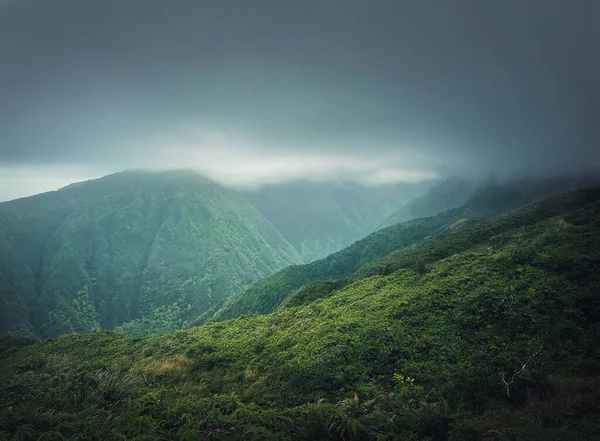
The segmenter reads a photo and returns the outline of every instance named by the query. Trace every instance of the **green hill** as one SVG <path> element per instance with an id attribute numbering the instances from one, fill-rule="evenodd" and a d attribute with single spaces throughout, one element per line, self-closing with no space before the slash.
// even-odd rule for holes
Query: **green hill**
<path id="1" fill-rule="evenodd" d="M 0 423 L 5 439 L 68 439 L 347 440 L 597 440 L 600 436 L 597 410 L 600 403 L 600 352 L 597 342 L 600 329 L 600 188 L 558 196 L 494 219 L 465 221 L 428 240 L 365 267 L 321 298 L 305 299 L 269 315 L 255 315 L 207 325 L 169 335 L 141 339 L 106 331 L 82 335 L 67 335 L 35 344 L 6 338 L 0 344 Z"/>
<path id="2" fill-rule="evenodd" d="M 363 266 L 396 250 L 412 246 L 429 236 L 434 235 L 461 218 L 461 212 L 448 212 L 433 218 L 427 218 L 415 220 L 375 232 L 346 248 L 323 259 L 307 264 L 287 267 L 254 283 L 245 290 L 237 293 L 225 300 L 195 322 L 199 325 L 209 319 L 220 320 L 226 320 L 250 313 L 269 313 L 275 310 L 282 301 L 295 290 L 310 282 L 318 280 L 336 279 L 351 274 Z"/>
<path id="3" fill-rule="evenodd" d="M 112 329 L 118 326 L 134 334 L 171 331 L 185 326 L 189 321 L 237 290 L 283 267 L 301 261 L 295 250 L 262 215 L 241 196 L 193 172 L 176 171 L 172 172 L 126 172 L 69 186 L 61 190 L 0 204 L 0 331 L 11 331 L 23 335 L 49 337 L 63 333 L 92 331 L 99 328 Z"/>
<path id="4" fill-rule="evenodd" d="M 412 246 L 431 236 L 443 233 L 452 227 L 472 219 L 492 217 L 518 208 L 526 204 L 564 192 L 600 183 L 600 178 L 593 176 L 517 180 L 504 183 L 487 183 L 470 190 L 470 196 L 464 204 L 457 208 L 442 212 L 435 216 L 416 219 L 406 222 L 399 223 L 377 231 L 348 247 L 321 260 L 304 265 L 297 265 L 285 268 L 274 274 L 256 282 L 246 289 L 235 294 L 200 317 L 194 324 L 203 323 L 210 319 L 224 320 L 250 313 L 271 313 L 291 294 L 305 285 L 316 281 L 342 278 L 348 276 L 364 266 L 395 251 Z M 448 181 L 453 188 L 467 186 L 464 181 L 456 179 Z M 440 190 L 434 188 L 429 193 L 440 194 Z"/>
<path id="5" fill-rule="evenodd" d="M 424 192 L 431 186 L 433 182 L 388 184 L 368 187 L 349 182 L 331 183 L 320 183 L 301 181 L 296 182 L 268 185 L 252 190 L 246 190 L 241 193 L 270 221 L 275 225 L 285 239 L 293 245 L 306 263 L 322 258 L 347 246 L 370 233 L 392 213 L 405 203 Z"/>

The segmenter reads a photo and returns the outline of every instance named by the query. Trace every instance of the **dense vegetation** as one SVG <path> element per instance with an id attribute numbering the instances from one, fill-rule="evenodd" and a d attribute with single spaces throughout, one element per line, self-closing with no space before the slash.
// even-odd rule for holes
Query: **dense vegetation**
<path id="1" fill-rule="evenodd" d="M 349 182 L 339 183 L 319 183 L 302 181 L 263 186 L 257 189 L 243 191 L 242 194 L 279 230 L 283 237 L 293 245 L 306 263 L 322 258 L 347 246 L 369 234 L 392 213 L 408 201 L 421 194 L 431 186 L 433 182 L 388 184 L 368 187 Z"/>
<path id="2" fill-rule="evenodd" d="M 473 219 L 494 217 L 499 214 L 508 212 L 529 203 L 571 190 L 600 184 L 600 177 L 590 177 L 530 179 L 497 183 L 492 182 L 482 183 L 473 190 L 472 182 L 459 179 L 452 179 L 447 181 L 450 188 L 443 191 L 437 185 L 415 201 L 420 209 L 432 210 L 443 205 L 441 195 L 453 201 L 464 198 L 467 191 L 471 194 L 466 202 L 459 207 L 432 216 L 399 223 L 377 231 L 348 247 L 321 260 L 309 264 L 287 267 L 272 275 L 257 281 L 245 290 L 233 295 L 198 318 L 194 324 L 203 323 L 210 319 L 221 320 L 229 319 L 250 313 L 268 313 L 273 311 L 293 292 L 312 282 L 346 277 L 366 265 L 395 251 L 404 249 L 420 242 L 428 237 L 444 233 L 458 222 L 463 223 Z M 304 290 L 315 288 L 311 284 Z"/>
<path id="3" fill-rule="evenodd" d="M 27 336 L 50 337 L 64 333 L 93 331 L 100 328 L 112 329 L 119 325 L 132 334 L 169 332 L 182 327 L 230 294 L 256 280 L 290 264 L 299 262 L 300 258 L 294 249 L 263 216 L 240 195 L 192 172 L 179 171 L 165 173 L 127 172 L 67 187 L 61 190 L 0 204 L 0 330 Z"/>
<path id="4" fill-rule="evenodd" d="M 9 338 L 2 339 L 0 369 L 0 425 L 4 439 L 158 440 L 163 439 L 252 440 L 372 440 L 412 439 L 459 440 L 597 440 L 600 436 L 597 408 L 600 403 L 600 349 L 597 344 L 600 331 L 600 188 L 563 195 L 491 220 L 468 220 L 415 246 L 364 267 L 347 280 L 332 281 L 270 315 L 255 315 L 206 325 L 170 335 L 137 338 L 105 331 L 82 335 L 67 335 L 37 343 Z"/>
<path id="5" fill-rule="evenodd" d="M 353 273 L 363 266 L 394 251 L 408 247 L 421 241 L 425 238 L 441 231 L 461 218 L 460 211 L 444 212 L 436 217 L 419 219 L 374 232 L 365 238 L 340 251 L 321 260 L 306 264 L 287 267 L 254 283 L 244 291 L 234 294 L 198 319 L 196 325 L 209 319 L 224 320 L 250 313 L 269 313 L 275 310 L 280 303 L 295 290 L 313 281 L 340 278 Z"/>

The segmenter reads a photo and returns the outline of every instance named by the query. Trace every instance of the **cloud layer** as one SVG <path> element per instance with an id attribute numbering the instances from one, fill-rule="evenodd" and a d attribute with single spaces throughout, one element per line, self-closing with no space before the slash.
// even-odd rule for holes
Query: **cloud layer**
<path id="1" fill-rule="evenodd" d="M 233 185 L 250 185 L 297 178 L 329 179 L 340 175 L 370 183 L 457 173 L 573 172 L 598 168 L 600 129 L 600 2 L 593 0 L 476 1 L 306 0 L 301 2 L 225 0 L 118 0 L 93 1 L 69 0 L 10 0 L 0 3 L 0 167 L 20 170 L 34 164 L 106 172 L 142 167 L 192 167 Z"/>

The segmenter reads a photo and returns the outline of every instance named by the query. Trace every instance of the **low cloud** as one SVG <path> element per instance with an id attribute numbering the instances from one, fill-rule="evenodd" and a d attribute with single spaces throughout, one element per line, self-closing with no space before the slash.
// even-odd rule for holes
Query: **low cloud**
<path id="1" fill-rule="evenodd" d="M 25 0 L 0 3 L 0 166 L 20 183 L 13 185 L 4 177 L 3 186 L 42 190 L 53 186 L 59 169 L 72 179 L 134 168 L 194 168 L 227 185 L 250 186 L 296 179 L 349 179 L 367 184 L 461 174 L 579 173 L 600 169 L 600 26 L 600 1 L 533 0 L 526 2 L 483 2 L 476 0 L 458 2 L 381 0 L 377 2 L 346 0 L 288 2 L 257 0 L 250 7 L 245 0 L 196 1 L 184 0 L 107 0 L 89 3 L 78 0 Z M 27 182 L 16 174 L 45 176 L 47 167 L 47 176 Z"/>
<path id="2" fill-rule="evenodd" d="M 252 140 L 251 134 L 233 134 L 232 132 L 193 128 L 187 125 L 165 137 L 161 136 L 143 141 L 145 155 L 141 147 L 125 149 L 126 152 L 137 152 L 136 157 L 121 158 L 142 168 L 157 169 L 191 168 L 223 184 L 238 187 L 251 187 L 295 180 L 311 180 L 315 181 L 340 180 L 361 182 L 369 185 L 405 181 L 413 181 L 436 178 L 438 174 L 439 159 L 408 149 L 392 149 L 386 146 L 378 146 L 373 139 L 367 148 L 361 148 L 362 140 L 349 140 L 343 145 L 330 144 L 321 146 L 317 143 L 301 146 L 291 141 L 285 148 L 273 140 L 261 139 Z"/>
<path id="3" fill-rule="evenodd" d="M 106 170 L 96 170 L 80 166 L 48 165 L 36 165 L 28 164 L 19 166 L 14 164 L 10 166 L 0 166 L 0 201 L 7 201 L 40 193 L 57 190 L 70 184 L 100 177 L 106 174 Z"/>

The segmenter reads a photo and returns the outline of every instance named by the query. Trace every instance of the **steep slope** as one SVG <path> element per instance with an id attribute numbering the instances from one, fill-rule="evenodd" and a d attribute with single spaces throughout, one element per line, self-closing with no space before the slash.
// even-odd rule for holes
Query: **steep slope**
<path id="1" fill-rule="evenodd" d="M 406 248 L 419 242 L 429 236 L 434 235 L 461 218 L 461 212 L 446 212 L 435 217 L 415 220 L 375 232 L 346 248 L 323 259 L 307 264 L 287 267 L 254 283 L 247 289 L 233 295 L 195 321 L 195 325 L 203 323 L 208 319 L 219 320 L 226 320 L 250 313 L 269 313 L 275 310 L 282 301 L 295 290 L 312 281 L 340 278 L 351 274 L 363 266 L 396 250 Z"/>
<path id="2" fill-rule="evenodd" d="M 143 172 L 127 172 L 67 187 L 58 191 L 0 204 L 0 278 L 3 282 L 1 296 L 3 316 L 0 330 L 47 337 L 63 333 L 88 331 L 100 328 L 110 329 L 125 324 L 124 329 L 134 333 L 162 332 L 182 327 L 190 317 L 195 317 L 230 294 L 259 278 L 300 260 L 294 249 L 261 214 L 241 196 L 193 172 L 178 171 L 161 173 Z"/>
<path id="3" fill-rule="evenodd" d="M 367 187 L 353 183 L 318 183 L 301 181 L 267 186 L 252 190 L 246 190 L 241 193 L 272 223 L 276 226 L 284 238 L 293 245 L 306 263 L 326 256 L 348 245 L 370 233 L 392 213 L 405 203 L 427 190 L 433 183 L 429 181 L 420 183 L 404 183 L 380 185 Z"/>
<path id="4" fill-rule="evenodd" d="M 418 218 L 434 216 L 439 213 L 459 206 L 465 203 L 473 191 L 483 184 L 477 180 L 454 177 L 438 183 L 430 188 L 427 192 L 408 202 L 387 218 L 383 223 L 379 225 L 380 229 L 402 222 Z"/>
<path id="5" fill-rule="evenodd" d="M 40 289 L 46 244 L 54 232 L 81 200 L 80 195 L 67 191 L 47 193 L 43 196 L 16 200 L 0 204 L 0 327 L 1 331 L 20 329 L 26 334 L 34 335 L 32 306 L 36 303 Z"/>
<path id="6" fill-rule="evenodd" d="M 63 337 L 35 344 L 5 339 L 0 345 L 0 425 L 8 438 L 40 437 L 101 439 L 326 440 L 462 439 L 597 440 L 600 434 L 598 422 L 600 355 L 597 339 L 600 328 L 600 188 L 559 196 L 495 219 L 475 221 L 376 263 L 344 287 L 322 298 L 269 314 L 215 323 L 170 335 L 139 339 L 108 332 Z"/>
<path id="7" fill-rule="evenodd" d="M 585 189 L 575 192 L 567 193 L 530 205 L 506 215 L 486 221 L 480 218 L 471 218 L 455 224 L 435 238 L 431 237 L 409 250 L 400 250 L 362 267 L 352 275 L 334 280 L 316 281 L 306 285 L 295 291 L 281 303 L 280 309 L 307 304 L 324 297 L 364 279 L 376 276 L 386 276 L 400 270 L 409 268 L 419 274 L 427 273 L 433 263 L 474 247 L 489 240 L 501 242 L 500 238 L 495 236 L 508 230 L 522 229 L 517 237 L 522 240 L 521 235 L 528 234 L 530 224 L 534 219 L 540 222 L 548 218 L 552 218 L 590 204 L 590 209 L 586 211 L 586 219 L 593 224 L 594 218 L 599 212 L 600 205 L 597 201 L 600 196 L 600 189 Z M 553 233 L 548 233 L 552 238 L 557 229 L 571 227 L 570 220 L 555 218 L 556 225 L 546 224 L 554 227 Z M 515 259 L 527 260 L 534 251 L 523 247 L 519 255 L 515 254 Z M 535 227 L 531 227 L 531 231 L 538 231 Z M 576 214 L 571 214 L 575 220 Z M 507 194 L 502 192 L 502 197 Z M 558 259 L 559 255 L 552 258 Z"/>
<path id="8" fill-rule="evenodd" d="M 256 282 L 247 289 L 232 296 L 196 320 L 193 324 L 200 324 L 210 319 L 224 320 L 250 313 L 268 313 L 273 311 L 294 291 L 311 282 L 346 277 L 365 265 L 390 253 L 412 246 L 433 235 L 443 233 L 471 219 L 487 218 L 516 209 L 528 203 L 578 188 L 584 188 L 600 183 L 600 178 L 596 176 L 589 177 L 574 177 L 526 179 L 504 183 L 490 183 L 482 185 L 471 191 L 471 195 L 465 204 L 432 217 L 427 217 L 393 225 L 377 231 L 348 247 L 323 259 L 307 265 L 291 266 Z"/>

